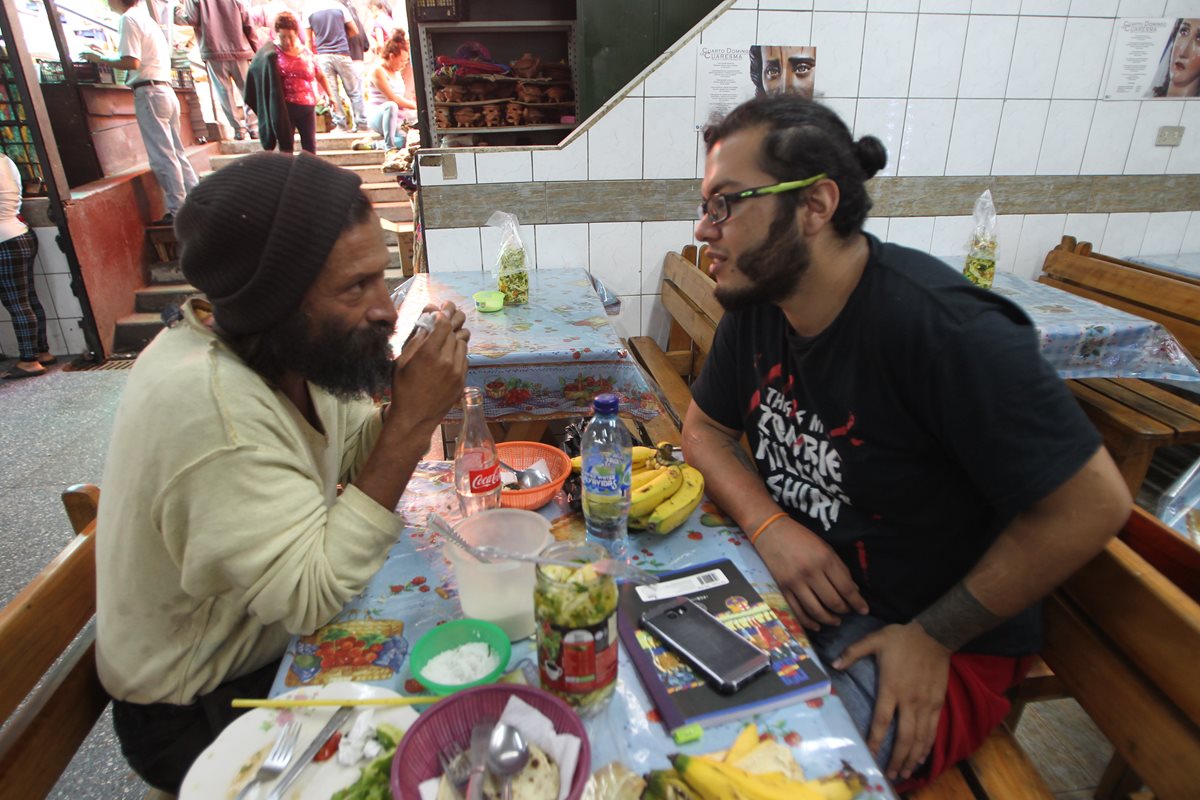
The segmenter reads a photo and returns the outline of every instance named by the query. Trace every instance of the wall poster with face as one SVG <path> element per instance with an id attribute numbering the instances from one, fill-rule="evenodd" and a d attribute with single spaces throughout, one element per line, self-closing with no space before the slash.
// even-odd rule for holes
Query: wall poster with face
<path id="1" fill-rule="evenodd" d="M 1136 18 L 1118 20 L 1113 45 L 1113 53 L 1103 95 L 1107 100 L 1136 100 L 1159 98 L 1183 99 L 1200 97 L 1200 18 Z"/>
<path id="2" fill-rule="evenodd" d="M 814 94 L 816 63 L 816 47 L 807 45 L 752 45 L 748 47 L 701 47 L 698 52 L 698 78 L 695 122 L 697 129 L 726 114 L 739 104 L 756 96 L 779 92 L 794 92 L 812 100 Z"/>

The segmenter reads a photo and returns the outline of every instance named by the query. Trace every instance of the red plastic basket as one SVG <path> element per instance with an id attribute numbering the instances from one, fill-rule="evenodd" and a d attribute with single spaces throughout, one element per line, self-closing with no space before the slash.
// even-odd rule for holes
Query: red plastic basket
<path id="1" fill-rule="evenodd" d="M 438 756 L 447 746 L 457 743 L 468 749 L 473 726 L 481 720 L 498 718 L 512 695 L 516 695 L 549 718 L 558 733 L 569 733 L 581 738 L 580 754 L 566 800 L 578 800 L 591 773 L 590 744 L 582 720 L 564 701 L 540 689 L 524 685 L 494 684 L 461 691 L 440 701 L 422 713 L 401 739 L 393 758 L 390 787 L 394 800 L 418 800 L 420 796 L 418 787 L 423 781 L 442 775 Z"/>
<path id="2" fill-rule="evenodd" d="M 571 461 L 563 451 L 555 447 L 537 442 L 515 441 L 496 444 L 500 460 L 515 469 L 525 469 L 540 459 L 544 459 L 548 466 L 552 479 L 550 483 L 532 488 L 512 490 L 505 489 L 501 490 L 501 505 L 505 507 L 529 510 L 536 510 L 550 501 L 562 486 L 571 471 Z"/>

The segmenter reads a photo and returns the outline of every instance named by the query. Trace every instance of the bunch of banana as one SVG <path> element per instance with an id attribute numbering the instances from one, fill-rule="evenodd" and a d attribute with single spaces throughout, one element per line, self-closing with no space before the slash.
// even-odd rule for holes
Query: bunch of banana
<path id="1" fill-rule="evenodd" d="M 862 777 L 847 767 L 836 773 L 814 780 L 806 780 L 788 748 L 771 740 L 760 741 L 756 726 L 752 724 L 745 727 L 727 753 L 704 756 L 675 755 L 671 759 L 674 769 L 650 773 L 644 800 L 852 800 L 863 788 Z"/>
<path id="2" fill-rule="evenodd" d="M 632 467 L 635 479 L 640 472 L 650 468 L 656 468 L 661 465 L 656 463 L 656 459 L 660 454 L 660 449 L 642 446 L 633 446 L 632 451 Z M 576 475 L 582 471 L 582 456 L 576 456 L 571 459 L 572 470 Z"/>
<path id="3" fill-rule="evenodd" d="M 700 472 L 674 456 L 674 445 L 664 442 L 655 447 L 636 446 L 632 448 L 631 504 L 629 515 L 629 528 L 659 534 L 666 534 L 683 524 L 703 499 L 704 479 Z M 572 470 L 577 473 L 582 470 L 581 457 L 577 456 L 572 459 Z"/>

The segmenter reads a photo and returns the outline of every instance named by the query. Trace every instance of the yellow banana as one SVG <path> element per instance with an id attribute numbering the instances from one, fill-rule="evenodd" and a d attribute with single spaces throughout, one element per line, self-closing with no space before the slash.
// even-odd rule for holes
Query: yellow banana
<path id="1" fill-rule="evenodd" d="M 656 510 L 659 505 L 668 499 L 680 489 L 684 482 L 683 471 L 680 467 L 666 467 L 652 480 L 631 493 L 631 502 L 629 514 L 632 517 L 642 517 Z"/>
<path id="2" fill-rule="evenodd" d="M 815 780 L 807 781 L 805 784 L 818 790 L 825 800 L 851 800 L 862 791 L 864 783 L 861 775 L 848 767 L 841 771 L 824 776 Z"/>
<path id="3" fill-rule="evenodd" d="M 672 443 L 664 441 L 659 443 L 653 450 L 652 457 L 659 466 L 669 466 L 678 465 L 684 462 L 674 456 L 675 447 Z"/>
<path id="4" fill-rule="evenodd" d="M 787 780 L 780 781 L 772 776 L 757 776 L 728 764 L 707 759 L 679 754 L 671 758 L 672 764 L 683 779 L 703 800 L 825 800 L 825 795 L 808 784 Z"/>
<path id="5" fill-rule="evenodd" d="M 631 485 L 631 490 L 635 491 L 649 483 L 661 474 L 665 468 L 657 468 L 653 469 L 646 469 L 634 472 L 632 476 Z"/>
<path id="6" fill-rule="evenodd" d="M 658 455 L 660 451 L 656 448 L 652 448 L 643 446 L 634 446 L 631 450 L 631 459 L 632 469 L 635 471 L 649 467 L 657 468 L 662 465 L 655 463 L 655 459 Z M 580 473 L 582 469 L 582 455 L 571 458 L 572 471 L 575 473 Z"/>
<path id="7" fill-rule="evenodd" d="M 629 517 L 627 524 L 628 529 L 634 531 L 643 531 L 647 529 L 648 521 L 648 515 L 643 517 Z"/>
<path id="8" fill-rule="evenodd" d="M 655 458 L 658 453 L 656 448 L 641 446 L 633 446 L 631 450 L 631 461 L 634 469 L 638 469 L 639 465 L 643 465 Z"/>
<path id="9" fill-rule="evenodd" d="M 682 474 L 682 486 L 669 497 L 655 507 L 647 522 L 647 529 L 660 535 L 670 532 L 685 522 L 703 498 L 704 482 L 702 474 L 691 466 L 684 464 L 680 467 Z"/>
<path id="10" fill-rule="evenodd" d="M 724 759 L 726 763 L 732 764 L 749 753 L 758 745 L 760 740 L 757 726 L 753 723 L 745 726 L 739 734 L 727 752 Z"/>

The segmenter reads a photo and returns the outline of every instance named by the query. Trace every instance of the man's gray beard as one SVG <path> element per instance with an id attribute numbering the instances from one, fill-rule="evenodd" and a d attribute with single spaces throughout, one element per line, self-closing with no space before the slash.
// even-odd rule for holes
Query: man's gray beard
<path id="1" fill-rule="evenodd" d="M 779 210 L 762 242 L 736 259 L 736 267 L 748 281 L 748 285 L 736 288 L 718 286 L 713 294 L 725 310 L 731 311 L 769 304 L 778 304 L 793 293 L 810 264 L 811 256 L 808 246 L 796 224 L 794 214 L 783 205 Z"/>

